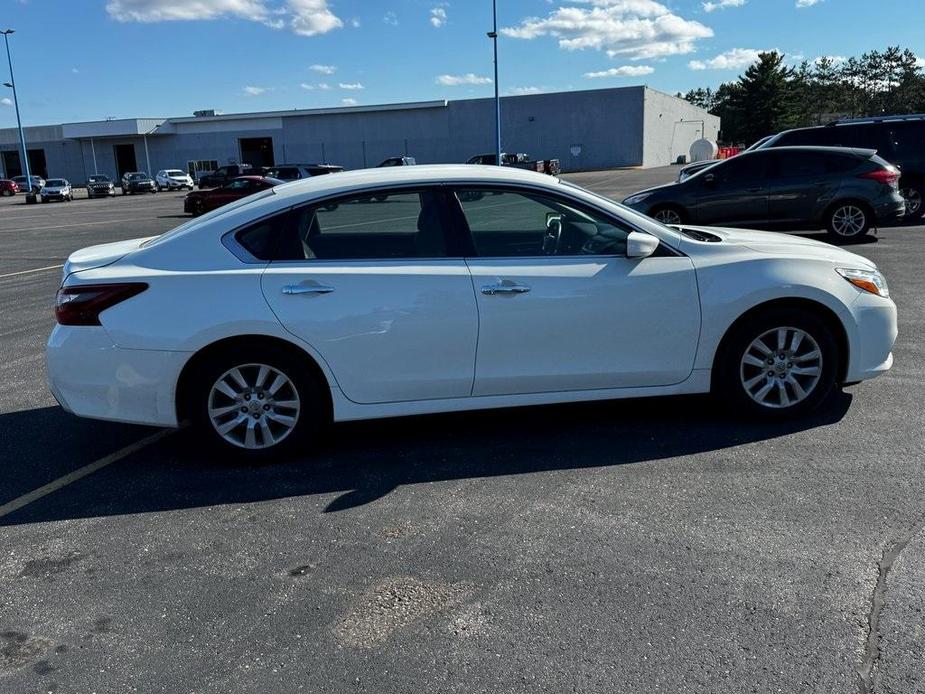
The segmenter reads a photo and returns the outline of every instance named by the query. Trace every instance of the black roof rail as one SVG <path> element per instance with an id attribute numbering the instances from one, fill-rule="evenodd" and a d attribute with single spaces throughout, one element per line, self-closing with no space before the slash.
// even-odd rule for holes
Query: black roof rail
<path id="1" fill-rule="evenodd" d="M 837 119 L 825 124 L 828 126 L 832 126 L 848 124 L 865 123 L 876 123 L 897 121 L 918 120 L 925 120 L 925 113 L 919 113 L 915 114 L 905 114 L 861 117 Z"/>

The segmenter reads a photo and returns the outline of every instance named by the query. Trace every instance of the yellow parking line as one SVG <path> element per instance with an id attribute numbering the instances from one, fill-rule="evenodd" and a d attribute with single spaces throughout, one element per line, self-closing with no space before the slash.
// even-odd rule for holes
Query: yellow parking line
<path id="1" fill-rule="evenodd" d="M 57 479 L 9 502 L 0 506 L 0 519 L 38 500 L 110 465 L 119 461 L 140 450 L 165 438 L 176 430 L 169 429 L 157 432 Z"/>
<path id="2" fill-rule="evenodd" d="M 38 272 L 62 268 L 63 264 L 56 265 L 15 272 L 4 274 L 0 274 L 0 279 L 16 276 Z"/>

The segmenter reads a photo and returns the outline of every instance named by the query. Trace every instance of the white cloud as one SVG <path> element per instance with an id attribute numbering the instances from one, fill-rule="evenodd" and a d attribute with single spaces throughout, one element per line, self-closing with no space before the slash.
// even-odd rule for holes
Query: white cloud
<path id="1" fill-rule="evenodd" d="M 702 6 L 705 12 L 711 12 L 732 7 L 740 7 L 746 4 L 746 0 L 717 0 L 713 1 L 708 1 L 702 2 Z"/>
<path id="2" fill-rule="evenodd" d="M 335 73 L 337 69 L 336 66 L 330 65 L 312 64 L 309 69 L 320 74 L 331 75 Z"/>
<path id="3" fill-rule="evenodd" d="M 818 65 L 822 60 L 826 59 L 836 66 L 842 63 L 846 62 L 847 58 L 843 56 L 835 55 L 829 55 L 827 56 L 819 56 L 812 60 L 813 65 Z"/>
<path id="4" fill-rule="evenodd" d="M 430 10 L 430 16 L 429 20 L 432 26 L 438 28 L 443 27 L 447 20 L 447 15 L 446 10 L 442 7 L 435 7 Z"/>
<path id="5" fill-rule="evenodd" d="M 508 89 L 506 93 L 513 95 L 526 95 L 537 94 L 542 92 L 545 90 L 543 88 L 535 86 L 525 86 L 523 87 L 513 87 Z"/>
<path id="6" fill-rule="evenodd" d="M 302 89 L 311 91 L 316 89 L 315 85 L 308 83 L 303 82 L 299 84 Z"/>
<path id="7" fill-rule="evenodd" d="M 328 83 L 322 82 L 317 85 L 318 89 L 323 90 L 329 90 L 332 88 Z"/>
<path id="8" fill-rule="evenodd" d="M 817 4 L 823 0 L 796 0 L 796 8 L 805 8 L 813 6 Z"/>
<path id="9" fill-rule="evenodd" d="M 347 106 L 353 106 L 358 104 L 357 100 L 353 98 L 343 98 L 341 101 L 342 105 Z"/>
<path id="10" fill-rule="evenodd" d="M 690 69 L 699 71 L 704 70 L 729 70 L 746 68 L 758 60 L 760 53 L 769 52 L 775 49 L 752 49 L 734 48 L 705 61 L 697 60 L 691 60 L 688 64 Z"/>
<path id="11" fill-rule="evenodd" d="M 635 76 L 641 76 L 651 74 L 655 71 L 654 67 L 642 65 L 635 66 L 631 65 L 626 65 L 618 67 L 601 71 L 591 72 L 584 73 L 584 76 L 589 79 L 610 77 Z"/>
<path id="12" fill-rule="evenodd" d="M 474 85 L 479 85 L 490 84 L 494 81 L 489 77 L 479 76 L 473 73 L 469 73 L 462 75 L 441 75 L 436 78 L 436 83 L 445 86 Z"/>
<path id="13" fill-rule="evenodd" d="M 360 28 L 361 24 L 360 20 L 357 18 L 353 18 L 349 22 L 351 27 L 356 28 Z"/>
<path id="14" fill-rule="evenodd" d="M 395 12 L 389 11 L 385 13 L 383 18 L 383 22 L 390 25 L 395 26 L 399 24 L 398 18 Z"/>
<path id="15" fill-rule="evenodd" d="M 365 89 L 364 85 L 358 82 L 356 83 L 339 83 L 339 88 L 345 90 L 361 90 Z"/>
<path id="16" fill-rule="evenodd" d="M 572 4 L 558 7 L 544 18 L 533 17 L 523 20 L 519 25 L 502 29 L 502 33 L 508 37 L 529 40 L 544 36 L 557 38 L 560 48 L 567 50 L 582 50 L 587 49 L 606 50 L 609 57 L 624 56 L 634 59 L 647 59 L 694 52 L 696 40 L 714 36 L 712 29 L 696 21 L 685 19 L 673 13 L 665 6 L 654 0 L 571 0 Z"/>
<path id="17" fill-rule="evenodd" d="M 270 13 L 263 0 L 158 0 L 154 3 L 150 0 L 110 0 L 106 7 L 108 14 L 116 20 L 124 22 L 153 22 L 187 20 L 210 20 L 230 16 L 256 21 L 267 21 Z"/>
<path id="18" fill-rule="evenodd" d="M 268 0 L 110 0 L 106 6 L 107 13 L 119 22 L 153 23 L 167 21 L 213 20 L 229 17 L 259 22 L 278 30 L 288 25 L 294 33 L 305 36 L 323 34 L 343 26 L 343 21 L 328 8 L 328 0 L 285 0 L 284 6 L 268 5 Z"/>
<path id="19" fill-rule="evenodd" d="M 6 106 L 8 107 L 13 106 L 13 100 L 7 97 L 2 97 L 4 98 L 0 98 L 0 105 Z"/>
<path id="20" fill-rule="evenodd" d="M 263 94 L 269 90 L 265 87 L 255 86 L 243 86 L 243 91 L 246 95 L 251 96 L 257 96 Z"/>
<path id="21" fill-rule="evenodd" d="M 326 33 L 343 26 L 343 21 L 332 12 L 327 5 L 327 0 L 287 0 L 288 7 L 291 14 L 290 26 L 294 33 L 304 36 L 312 36 Z"/>
<path id="22" fill-rule="evenodd" d="M 75 67 L 72 67 L 70 71 L 74 74 L 79 74 L 79 69 Z"/>

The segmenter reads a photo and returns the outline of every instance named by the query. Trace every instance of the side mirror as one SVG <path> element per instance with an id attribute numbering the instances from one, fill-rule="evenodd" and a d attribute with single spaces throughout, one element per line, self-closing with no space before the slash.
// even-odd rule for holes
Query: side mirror
<path id="1" fill-rule="evenodd" d="M 629 258 L 643 258 L 651 256 L 657 249 L 659 245 L 659 241 L 656 237 L 649 234 L 633 231 L 631 231 L 626 238 L 626 256 Z"/>

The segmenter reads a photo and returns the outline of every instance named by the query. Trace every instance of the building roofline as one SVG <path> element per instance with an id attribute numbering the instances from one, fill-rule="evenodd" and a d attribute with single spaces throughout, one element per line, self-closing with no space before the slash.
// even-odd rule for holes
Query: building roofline
<path id="1" fill-rule="evenodd" d="M 440 100 L 417 102 L 407 102 L 386 104 L 296 109 L 273 111 L 248 112 L 203 116 L 174 117 L 166 119 L 166 122 L 175 123 L 185 123 L 252 119 L 257 118 L 274 118 L 316 115 L 388 111 L 440 108 L 447 108 L 449 101 L 444 99 Z"/>

